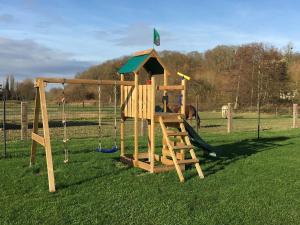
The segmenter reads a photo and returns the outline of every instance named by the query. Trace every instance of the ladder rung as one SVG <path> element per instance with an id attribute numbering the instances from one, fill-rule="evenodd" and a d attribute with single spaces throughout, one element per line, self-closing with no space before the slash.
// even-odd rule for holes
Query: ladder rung
<path id="1" fill-rule="evenodd" d="M 199 163 L 199 160 L 197 159 L 187 159 L 185 160 L 178 160 L 178 164 L 192 164 Z"/>
<path id="2" fill-rule="evenodd" d="M 178 118 L 164 118 L 163 121 L 165 123 L 179 123 L 183 122 L 183 120 Z"/>
<path id="3" fill-rule="evenodd" d="M 194 149 L 194 146 L 192 145 L 184 145 L 182 146 L 173 146 L 173 150 L 189 149 Z"/>
<path id="4" fill-rule="evenodd" d="M 186 132 L 168 132 L 168 134 L 167 132 L 168 136 L 186 136 L 189 134 Z"/>

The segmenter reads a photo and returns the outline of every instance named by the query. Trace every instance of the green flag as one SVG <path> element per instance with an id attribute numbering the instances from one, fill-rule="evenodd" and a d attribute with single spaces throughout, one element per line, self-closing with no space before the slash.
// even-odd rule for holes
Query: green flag
<path id="1" fill-rule="evenodd" d="M 153 42 L 156 46 L 160 46 L 160 36 L 157 30 L 154 28 Z"/>

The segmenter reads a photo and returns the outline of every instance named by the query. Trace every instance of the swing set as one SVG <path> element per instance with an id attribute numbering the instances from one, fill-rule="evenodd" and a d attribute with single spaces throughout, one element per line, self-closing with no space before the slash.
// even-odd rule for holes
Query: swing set
<path id="1" fill-rule="evenodd" d="M 56 192 L 49 127 L 48 115 L 45 91 L 45 87 L 48 83 L 73 84 L 98 85 L 98 106 L 99 118 L 98 116 L 99 135 L 97 151 L 105 153 L 112 153 L 118 150 L 116 137 L 117 131 L 117 121 L 116 117 L 117 111 L 117 86 L 120 86 L 120 108 L 121 112 L 120 131 L 120 160 L 124 163 L 154 173 L 160 173 L 176 169 L 180 182 L 184 182 L 184 178 L 183 173 L 187 164 L 191 164 L 195 166 L 197 173 L 200 178 L 204 178 L 199 162 L 185 126 L 186 121 L 184 119 L 186 100 L 186 80 L 183 76 L 179 85 L 169 85 L 168 80 L 170 73 L 160 59 L 154 49 L 136 52 L 119 70 L 120 80 L 99 80 L 77 79 L 45 78 L 37 78 L 35 81 L 36 94 L 32 138 L 30 165 L 34 165 L 36 161 L 36 154 L 37 144 L 41 145 L 45 148 L 48 178 L 49 192 Z M 106 149 L 102 147 L 101 85 L 114 85 L 114 142 L 111 149 Z M 126 152 L 124 139 L 126 120 L 133 117 L 134 142 L 133 143 L 133 154 Z M 181 109 L 179 113 L 173 113 L 167 112 L 167 101 L 169 92 L 180 92 L 181 98 Z M 147 150 L 142 152 L 139 145 L 139 122 L 147 122 L 148 126 L 148 146 Z M 64 128 L 64 134 L 65 162 L 68 162 L 68 151 L 67 125 L 65 111 L 65 96 L 63 96 L 63 115 L 62 120 Z M 158 92 L 163 92 L 163 112 L 155 112 L 156 100 L 156 96 Z M 162 133 L 162 149 L 157 152 L 156 145 L 156 127 L 158 123 Z M 140 73 L 142 69 L 147 72 L 149 79 L 143 84 L 139 79 Z M 43 136 L 38 135 L 38 122 L 40 112 L 42 117 L 43 129 Z M 163 85 L 158 85 L 155 78 L 160 75 L 163 75 Z M 125 80 L 125 75 L 134 76 L 134 81 Z"/>
<path id="2" fill-rule="evenodd" d="M 103 148 L 102 145 L 102 119 L 101 98 L 101 85 L 98 85 L 98 146 L 96 149 L 97 152 L 106 153 L 113 153 L 118 151 L 117 142 L 117 86 L 115 81 L 114 86 L 114 145 L 110 148 Z M 63 136 L 64 156 L 64 163 L 68 163 L 69 159 L 69 153 L 68 142 L 69 140 L 67 136 L 67 125 L 66 106 L 65 85 L 65 83 L 62 83 L 63 88 L 62 95 L 61 104 L 62 102 L 62 118 L 63 132 Z"/>

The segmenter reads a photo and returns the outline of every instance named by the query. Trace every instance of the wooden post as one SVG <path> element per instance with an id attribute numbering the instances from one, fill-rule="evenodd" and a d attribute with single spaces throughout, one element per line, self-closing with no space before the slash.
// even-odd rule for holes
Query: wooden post
<path id="1" fill-rule="evenodd" d="M 40 111 L 40 97 L 38 84 L 35 84 L 36 86 L 35 106 L 34 113 L 33 129 L 32 133 L 33 133 L 37 134 L 38 132 L 39 115 Z M 34 165 L 36 161 L 36 154 L 37 142 L 33 140 L 32 139 L 31 153 L 30 162 L 30 166 Z"/>
<path id="2" fill-rule="evenodd" d="M 21 102 L 21 140 L 27 139 L 28 131 L 28 103 L 26 102 Z"/>
<path id="3" fill-rule="evenodd" d="M 139 81 L 138 74 L 136 73 L 134 73 L 135 89 L 134 96 L 134 100 L 133 111 L 135 116 L 134 117 L 134 159 L 137 163 L 138 159 L 138 140 L 139 136 L 138 125 L 138 116 L 139 114 L 138 109 L 139 91 Z"/>
<path id="4" fill-rule="evenodd" d="M 120 148 L 121 146 L 120 152 L 120 156 L 125 156 L 124 138 L 124 134 L 125 122 L 121 116 L 120 129 Z M 124 111 L 123 107 L 124 101 L 124 86 L 122 83 L 120 86 L 120 102 L 121 114 L 124 115 Z M 124 81 L 124 74 L 121 74 L 121 81 Z"/>
<path id="5" fill-rule="evenodd" d="M 156 85 L 156 81 L 154 76 L 152 76 L 151 79 L 151 103 L 149 103 L 151 106 L 151 128 L 150 137 L 151 135 L 150 142 L 151 147 L 150 160 L 150 172 L 153 173 L 154 171 L 155 161 L 154 163 L 155 157 L 154 159 L 155 151 L 155 101 Z"/>
<path id="6" fill-rule="evenodd" d="M 232 104 L 230 103 L 228 103 L 227 118 L 227 133 L 231 133 L 232 131 Z"/>
<path id="7" fill-rule="evenodd" d="M 292 128 L 297 128 L 298 126 L 297 127 L 298 112 L 298 104 L 293 104 L 293 123 Z"/>
<path id="8" fill-rule="evenodd" d="M 164 112 L 167 112 L 167 99 L 166 99 L 168 95 L 168 94 L 167 90 L 164 90 L 163 93 L 164 99 L 163 104 L 163 108 Z M 168 77 L 167 72 L 168 71 L 164 70 L 164 86 L 167 86 L 168 84 Z"/>
<path id="9" fill-rule="evenodd" d="M 186 112 L 185 113 L 186 99 L 186 79 L 182 78 L 181 85 L 182 83 L 183 89 L 181 92 L 182 99 L 181 100 L 181 113 L 183 116 L 183 118 L 186 118 L 185 114 Z M 185 152 L 186 151 L 182 150 L 180 152 L 181 154 L 183 160 L 185 157 Z M 184 168 L 185 170 L 185 165 Z"/>
<path id="10" fill-rule="evenodd" d="M 43 82 L 43 80 L 38 80 L 36 84 L 37 89 L 37 93 L 35 103 L 35 112 L 34 125 L 32 137 L 36 136 L 45 148 L 48 179 L 49 191 L 51 192 L 55 192 L 55 181 L 52 154 L 50 136 L 49 125 L 47 109 L 46 101 L 45 88 L 46 83 Z M 38 126 L 39 110 L 41 110 L 42 119 L 43 127 L 43 137 L 38 136 L 37 131 L 38 133 Z M 33 165 L 35 161 L 36 149 L 37 139 L 34 139 L 32 143 L 31 154 L 31 165 Z"/>
<path id="11" fill-rule="evenodd" d="M 181 82 L 182 87 L 183 85 L 183 90 L 181 92 L 181 115 L 182 113 L 185 117 L 185 113 L 186 99 L 186 80 L 183 78 Z"/>

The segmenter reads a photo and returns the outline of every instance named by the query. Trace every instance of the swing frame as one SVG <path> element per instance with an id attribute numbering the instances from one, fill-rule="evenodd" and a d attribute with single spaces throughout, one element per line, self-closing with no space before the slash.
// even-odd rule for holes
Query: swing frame
<path id="1" fill-rule="evenodd" d="M 44 147 L 46 157 L 49 191 L 54 192 L 56 191 L 55 184 L 55 180 L 52 153 L 49 125 L 46 96 L 45 89 L 48 83 L 61 84 L 75 84 L 98 85 L 120 85 L 135 86 L 135 81 L 127 81 L 105 80 L 99 80 L 77 79 L 51 78 L 47 78 L 39 77 L 41 78 L 36 78 L 34 86 L 36 88 L 35 105 L 34 114 L 33 129 L 31 137 L 32 141 L 30 160 L 30 166 L 33 166 L 36 162 L 36 157 L 37 143 Z M 38 126 L 40 114 L 41 114 L 43 129 L 43 136 L 38 134 Z"/>

